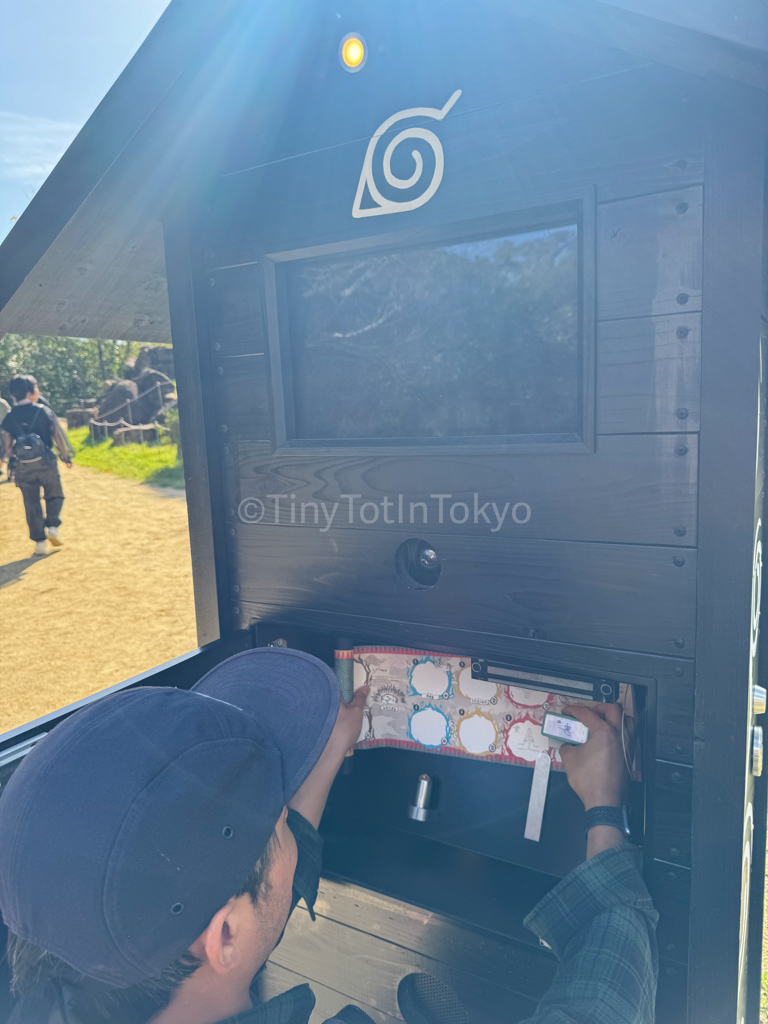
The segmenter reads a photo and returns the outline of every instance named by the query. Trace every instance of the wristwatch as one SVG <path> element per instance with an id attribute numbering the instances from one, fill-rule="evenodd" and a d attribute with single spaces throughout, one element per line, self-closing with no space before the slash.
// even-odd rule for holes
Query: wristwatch
<path id="1" fill-rule="evenodd" d="M 617 807 L 603 806 L 591 807 L 586 813 L 586 820 L 585 833 L 595 826 L 610 826 L 616 828 L 629 838 L 630 833 L 627 810 L 626 806 Z"/>

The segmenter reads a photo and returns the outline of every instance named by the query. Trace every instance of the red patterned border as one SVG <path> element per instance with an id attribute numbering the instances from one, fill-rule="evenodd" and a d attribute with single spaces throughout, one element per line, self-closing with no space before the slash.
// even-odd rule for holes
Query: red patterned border
<path id="1" fill-rule="evenodd" d="M 420 649 L 414 649 L 398 647 L 378 646 L 368 646 L 366 647 L 356 647 L 353 652 L 357 654 L 374 653 L 399 654 L 410 655 L 425 655 L 435 657 L 455 659 L 462 659 L 471 662 L 472 658 L 468 655 L 458 655 Z"/>

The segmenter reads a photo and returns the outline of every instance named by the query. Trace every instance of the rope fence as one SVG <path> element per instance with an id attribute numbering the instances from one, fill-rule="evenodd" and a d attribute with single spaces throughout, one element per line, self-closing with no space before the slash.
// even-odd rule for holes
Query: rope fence
<path id="1" fill-rule="evenodd" d="M 140 431 L 142 435 L 142 444 L 144 431 L 153 430 L 157 432 L 158 439 L 161 433 L 170 433 L 169 429 L 155 420 L 148 424 L 135 424 L 123 417 L 115 420 L 98 420 L 92 417 L 88 423 L 90 436 L 93 442 L 102 441 L 121 431 L 128 429 Z M 159 381 L 135 397 L 128 399 L 113 409 L 110 414 L 112 415 L 127 407 L 130 416 L 132 403 L 137 401 L 155 391 L 159 391 L 160 406 L 164 403 L 161 388 L 167 384 L 163 381 Z M 162 411 L 167 412 L 177 406 L 177 399 L 173 399 Z M 172 384 L 169 378 L 167 383 Z"/>

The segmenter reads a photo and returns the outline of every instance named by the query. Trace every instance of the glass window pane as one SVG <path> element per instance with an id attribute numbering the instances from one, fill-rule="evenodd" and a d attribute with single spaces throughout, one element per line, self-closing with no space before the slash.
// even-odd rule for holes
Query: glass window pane
<path id="1" fill-rule="evenodd" d="M 582 435 L 579 329 L 578 232 L 575 225 L 450 244 L 287 264 L 295 438 L 336 439 L 434 438 L 564 433 Z"/>

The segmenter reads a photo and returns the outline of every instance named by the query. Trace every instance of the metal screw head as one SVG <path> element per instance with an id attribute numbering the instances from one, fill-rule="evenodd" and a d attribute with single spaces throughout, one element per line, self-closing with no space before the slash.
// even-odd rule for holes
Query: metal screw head
<path id="1" fill-rule="evenodd" d="M 669 871 L 668 873 L 667 871 L 667 876 L 668 880 L 673 881 L 675 881 L 678 877 L 676 872 L 674 871 Z"/>
<path id="2" fill-rule="evenodd" d="M 420 564 L 425 568 L 432 568 L 436 566 L 438 562 L 438 556 L 435 550 L 430 548 L 424 548 L 419 551 L 418 559 Z"/>
<path id="3" fill-rule="evenodd" d="M 240 585 L 236 583 L 233 587 L 233 590 L 235 594 L 239 594 L 241 589 Z"/>
<path id="4" fill-rule="evenodd" d="M 528 637 L 534 639 L 539 637 L 540 633 L 540 628 L 533 627 L 528 630 Z"/>
<path id="5" fill-rule="evenodd" d="M 682 677 L 684 673 L 684 669 L 680 666 L 676 666 L 674 670 L 674 675 L 678 677 Z"/>
<path id="6" fill-rule="evenodd" d="M 235 515 L 237 511 L 233 508 L 231 507 L 227 509 L 227 516 L 232 519 Z"/>
<path id="7" fill-rule="evenodd" d="M 682 773 L 676 771 L 671 774 L 671 780 L 676 783 L 682 781 Z"/>
<path id="8" fill-rule="evenodd" d="M 221 433 L 226 434 L 228 431 L 228 425 L 226 424 L 221 424 L 220 429 Z"/>
<path id="9" fill-rule="evenodd" d="M 688 416 L 689 412 L 687 408 L 681 408 L 676 409 L 676 414 L 677 418 L 681 420 L 685 420 Z"/>
<path id="10" fill-rule="evenodd" d="M 678 848 L 673 846 L 674 847 L 670 847 L 669 851 L 670 855 L 675 856 L 679 856 L 680 852 Z"/>
<path id="11" fill-rule="evenodd" d="M 218 365 L 220 366 L 217 366 L 217 372 L 220 376 L 224 374 L 224 368 L 222 365 Z"/>
<path id="12" fill-rule="evenodd" d="M 210 277 L 208 281 L 208 283 L 210 287 L 214 287 L 216 283 L 216 281 L 214 277 Z"/>
<path id="13" fill-rule="evenodd" d="M 678 638 L 673 641 L 676 648 L 681 649 L 686 646 L 686 640 Z"/>
<path id="14" fill-rule="evenodd" d="M 676 329 L 676 335 L 678 339 L 684 339 L 688 336 L 690 332 L 690 328 L 685 326 L 681 326 Z"/>
<path id="15" fill-rule="evenodd" d="M 764 761 L 764 753 L 763 730 L 761 726 L 754 726 L 752 733 L 752 775 L 758 777 L 762 774 Z"/>
<path id="16" fill-rule="evenodd" d="M 239 606 L 234 606 L 233 608 L 233 612 L 236 616 L 240 614 L 240 610 L 241 610 Z"/>
<path id="17" fill-rule="evenodd" d="M 224 445 L 222 451 L 223 449 L 223 454 L 227 456 L 231 454 L 231 449 L 228 445 Z"/>
<path id="18" fill-rule="evenodd" d="M 674 527 L 674 532 L 676 536 L 681 537 L 685 536 L 687 531 L 685 526 L 681 526 Z"/>
<path id="19" fill-rule="evenodd" d="M 673 559 L 673 564 L 677 567 L 681 567 L 685 565 L 685 558 L 681 556 L 675 556 Z"/>
<path id="20" fill-rule="evenodd" d="M 236 531 L 234 527 L 231 527 L 228 532 L 231 537 L 235 537 L 236 535 Z"/>
<path id="21" fill-rule="evenodd" d="M 269 643 L 268 646 L 273 647 L 278 647 L 287 648 L 289 643 L 283 638 L 277 638 Z"/>
<path id="22" fill-rule="evenodd" d="M 686 293 L 679 293 L 676 298 L 677 303 L 681 305 L 685 305 L 689 300 L 689 295 Z"/>
<path id="23" fill-rule="evenodd" d="M 752 710 L 754 715 L 763 715 L 768 707 L 768 694 L 765 688 L 757 684 L 753 684 L 752 689 Z"/>
<path id="24" fill-rule="evenodd" d="M 681 215 L 686 213 L 689 208 L 688 204 L 684 202 L 681 202 L 676 205 L 676 212 Z"/>
<path id="25" fill-rule="evenodd" d="M 689 450 L 688 446 L 684 445 L 685 444 L 681 444 L 675 447 L 675 451 L 678 456 L 683 456 L 687 454 Z"/>

